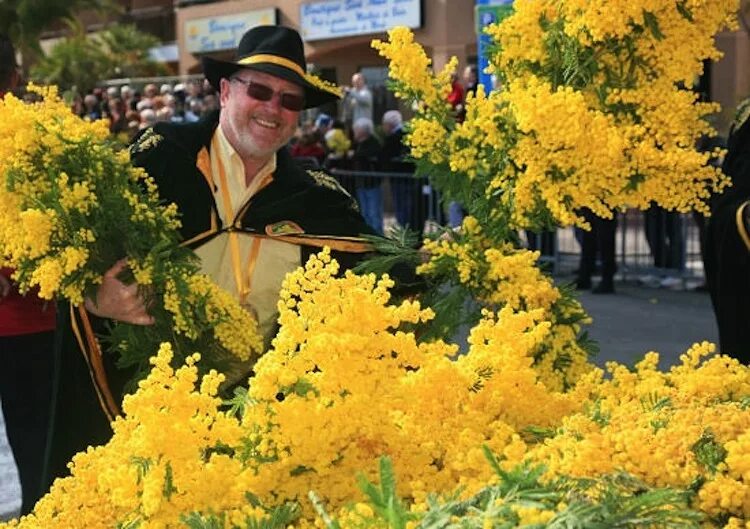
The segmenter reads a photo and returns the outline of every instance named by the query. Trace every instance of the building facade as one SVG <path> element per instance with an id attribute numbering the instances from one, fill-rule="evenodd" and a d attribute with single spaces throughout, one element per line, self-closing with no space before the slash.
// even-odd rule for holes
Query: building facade
<path id="1" fill-rule="evenodd" d="M 393 107 L 395 101 L 384 87 L 387 76 L 387 64 L 369 44 L 373 38 L 385 38 L 387 28 L 400 23 L 412 27 L 417 41 L 422 44 L 438 70 L 454 55 L 459 59 L 459 68 L 477 61 L 477 37 L 475 27 L 475 0 L 117 0 L 122 9 L 117 17 L 118 22 L 134 23 L 139 29 L 157 36 L 164 45 L 157 52 L 165 54 L 164 61 L 175 75 L 200 74 L 200 57 L 230 58 L 239 39 L 246 30 L 256 24 L 283 24 L 299 29 L 305 38 L 308 63 L 324 78 L 342 85 L 349 85 L 353 73 L 361 71 L 376 94 L 376 116 L 386 107 Z M 725 132 L 738 102 L 750 95 L 750 13 L 737 30 L 717 35 L 717 45 L 724 55 L 718 63 L 708 63 L 697 86 L 704 96 L 721 104 L 723 110 L 716 123 L 721 133 Z M 107 21 L 84 14 L 85 23 L 90 31 L 101 29 Z M 45 49 L 66 32 L 62 26 L 46 34 Z"/>

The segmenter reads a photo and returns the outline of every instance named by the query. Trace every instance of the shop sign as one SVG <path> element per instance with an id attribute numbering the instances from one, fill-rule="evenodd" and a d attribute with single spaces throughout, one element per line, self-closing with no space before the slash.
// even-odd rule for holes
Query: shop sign
<path id="1" fill-rule="evenodd" d="M 203 53 L 231 49 L 235 49 L 244 33 L 253 27 L 260 25 L 277 25 L 277 8 L 266 8 L 228 15 L 193 19 L 185 21 L 185 41 L 186 49 L 191 53 Z"/>
<path id="2" fill-rule="evenodd" d="M 401 25 L 411 28 L 422 27 L 422 11 L 421 0 L 328 0 L 300 4 L 300 27 L 303 38 L 308 41 L 366 34 L 381 33 L 395 26 Z"/>

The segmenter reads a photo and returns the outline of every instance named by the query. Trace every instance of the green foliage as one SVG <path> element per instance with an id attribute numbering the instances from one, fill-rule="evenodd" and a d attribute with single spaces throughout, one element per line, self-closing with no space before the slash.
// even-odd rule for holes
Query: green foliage
<path id="1" fill-rule="evenodd" d="M 181 516 L 181 522 L 191 529 L 284 529 L 294 523 L 300 516 L 299 506 L 295 503 L 286 503 L 272 508 L 264 506 L 255 496 L 249 495 L 248 502 L 254 507 L 260 507 L 265 513 L 260 517 L 246 517 L 242 526 L 227 525 L 226 514 L 204 513 L 195 512 Z"/>
<path id="2" fill-rule="evenodd" d="M 34 65 L 31 71 L 32 79 L 43 84 L 55 84 L 64 89 L 76 89 L 84 93 L 95 87 L 98 81 L 102 80 L 102 74 L 106 69 L 107 59 L 105 53 L 96 42 L 88 38 L 83 34 L 77 34 L 62 41 L 53 47 L 49 54 Z"/>
<path id="3" fill-rule="evenodd" d="M 190 529 L 225 529 L 224 516 L 220 516 L 213 514 L 202 515 L 199 513 L 190 513 L 192 514 L 182 516 L 181 521 Z"/>
<path id="4" fill-rule="evenodd" d="M 395 228 L 386 237 L 375 235 L 364 235 L 363 238 L 373 246 L 374 255 L 358 264 L 353 270 L 356 274 L 365 274 L 372 273 L 379 275 L 389 272 L 393 267 L 402 263 L 413 267 L 420 263 L 420 255 L 418 249 L 420 241 L 417 233 L 406 228 Z"/>
<path id="5" fill-rule="evenodd" d="M 416 232 L 400 228 L 394 230 L 385 237 L 374 235 L 364 237 L 373 245 L 374 250 L 373 255 L 364 260 L 354 268 L 354 272 L 360 274 L 373 273 L 377 275 L 391 273 L 396 276 L 397 288 L 392 293 L 397 300 L 400 295 L 410 296 L 414 290 L 419 290 L 419 300 L 422 306 L 432 308 L 435 313 L 435 319 L 419 325 L 414 329 L 421 340 L 428 341 L 438 339 L 450 340 L 462 326 L 477 324 L 481 315 L 481 308 L 473 300 L 473 293 L 455 281 L 447 280 L 453 273 L 452 267 L 446 264 L 443 273 L 438 273 L 441 277 L 437 280 L 400 273 L 412 270 L 427 257 L 417 249 L 420 242 Z M 450 229 L 445 229 L 439 233 L 449 233 Z"/>
<path id="6" fill-rule="evenodd" d="M 600 426 L 603 427 L 608 425 L 611 419 L 611 415 L 601 409 L 601 400 L 597 398 L 592 405 L 587 405 L 585 412 L 591 419 Z"/>
<path id="7" fill-rule="evenodd" d="M 653 489 L 635 478 L 623 473 L 592 479 L 565 478 L 550 480 L 544 478 L 545 466 L 524 463 L 507 470 L 489 448 L 484 447 L 485 455 L 497 478 L 497 482 L 462 500 L 460 491 L 442 497 L 429 495 L 425 512 L 411 512 L 396 493 L 396 482 L 390 462 L 385 456 L 380 460 L 380 486 L 360 478 L 360 485 L 375 515 L 370 519 L 365 519 L 363 527 L 374 528 L 404 529 L 407 522 L 414 522 L 418 529 L 483 529 L 489 525 L 494 528 L 511 529 L 520 526 L 539 529 L 698 529 L 702 520 L 701 514 L 688 508 L 688 492 L 668 488 Z M 310 494 L 313 503 L 328 529 L 340 529 L 340 524 L 328 514 L 317 496 Z M 529 525 L 521 513 L 530 511 L 545 515 Z"/>
<path id="8" fill-rule="evenodd" d="M 44 31 L 63 21 L 73 21 L 79 12 L 88 9 L 101 13 L 115 13 L 120 10 L 115 0 L 1 0 L 0 5 L 0 32 L 9 35 L 12 40 L 19 43 L 20 47 L 40 51 L 39 44 L 39 36 Z"/>
<path id="9" fill-rule="evenodd" d="M 223 405 L 229 406 L 228 414 L 239 418 L 244 417 L 247 407 L 253 403 L 248 395 L 248 389 L 242 386 L 236 386 L 233 391 L 233 397 L 223 402 Z"/>
<path id="10" fill-rule="evenodd" d="M 165 470 L 165 476 L 162 491 L 163 496 L 168 500 L 170 499 L 173 493 L 177 492 L 178 489 L 174 486 L 173 476 L 173 472 L 171 464 L 167 462 Z"/>
<path id="11" fill-rule="evenodd" d="M 117 528 L 118 529 L 137 529 L 141 526 L 142 522 L 142 519 L 138 518 L 135 519 L 127 522 L 118 523 Z"/>
<path id="12" fill-rule="evenodd" d="M 93 36 L 86 35 L 84 29 L 79 27 L 76 32 L 53 47 L 49 54 L 38 62 L 31 71 L 32 78 L 46 84 L 56 84 L 64 90 L 73 89 L 85 94 L 103 79 L 131 76 L 135 77 L 161 75 L 166 73 L 164 66 L 153 61 L 149 55 L 149 49 L 157 45 L 159 40 L 153 36 L 139 31 L 132 25 L 113 25 L 107 29 Z"/>
<path id="13" fill-rule="evenodd" d="M 658 21 L 655 15 L 652 13 L 644 10 L 643 13 L 644 23 L 645 25 L 657 40 L 663 40 L 664 36 L 660 29 Z"/>
<path id="14" fill-rule="evenodd" d="M 380 480 L 379 486 L 370 482 L 361 474 L 358 478 L 359 487 L 365 494 L 376 515 L 386 521 L 389 527 L 393 529 L 405 529 L 407 522 L 416 518 L 415 514 L 410 512 L 397 494 L 396 485 L 396 480 L 391 461 L 386 457 L 381 457 L 379 466 Z"/>
<path id="15" fill-rule="evenodd" d="M 159 39 L 152 35 L 139 31 L 133 24 L 116 24 L 97 35 L 97 41 L 105 51 L 107 62 L 107 70 L 103 78 L 130 77 L 142 77 L 164 75 L 168 72 L 165 66 L 154 61 L 148 51 L 160 43 Z"/>
<path id="16" fill-rule="evenodd" d="M 131 457 L 130 462 L 135 465 L 137 470 L 138 482 L 140 483 L 145 476 L 151 468 L 152 463 L 151 459 L 140 457 Z"/>
<path id="17" fill-rule="evenodd" d="M 341 527 L 337 520 L 331 517 L 326 510 L 322 501 L 314 491 L 309 491 L 308 496 L 318 516 L 323 522 L 325 525 L 326 529 L 341 529 Z"/>
<path id="18" fill-rule="evenodd" d="M 695 455 L 697 461 L 712 473 L 714 473 L 718 470 L 718 466 L 724 461 L 727 455 L 727 451 L 722 444 L 717 441 L 714 434 L 711 429 L 706 429 L 698 440 L 692 445 L 691 450 Z"/>

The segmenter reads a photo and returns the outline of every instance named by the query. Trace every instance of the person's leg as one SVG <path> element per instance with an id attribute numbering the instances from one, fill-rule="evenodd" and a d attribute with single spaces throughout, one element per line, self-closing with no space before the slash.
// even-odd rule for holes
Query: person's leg
<path id="1" fill-rule="evenodd" d="M 465 214 L 464 210 L 460 204 L 456 202 L 450 202 L 448 210 L 449 222 L 450 227 L 457 227 L 461 225 L 463 221 Z"/>
<path id="2" fill-rule="evenodd" d="M 684 267 L 684 239 L 682 218 L 680 214 L 676 212 L 665 212 L 665 234 L 669 241 L 668 248 L 669 252 L 666 257 L 665 267 L 672 269 L 682 271 Z"/>
<path id="3" fill-rule="evenodd" d="M 649 209 L 644 212 L 644 219 L 645 235 L 653 258 L 655 268 L 665 268 L 667 250 L 665 238 L 665 211 L 659 206 L 652 205 Z"/>
<path id="4" fill-rule="evenodd" d="M 374 229 L 378 233 L 382 233 L 382 212 L 375 210 L 378 206 L 377 201 L 377 194 L 380 193 L 380 188 L 360 187 L 357 190 L 357 196 L 362 215 L 368 225 Z M 377 193 L 372 192 L 377 190 Z"/>
<path id="5" fill-rule="evenodd" d="M 54 331 L 1 338 L 1 349 L 3 362 L 2 373 L 0 377 L 3 413 L 5 417 L 7 436 L 18 467 L 22 491 L 22 507 L 21 514 L 28 514 L 43 493 L 43 464 L 51 410 L 52 370 L 54 343 Z"/>
<path id="6" fill-rule="evenodd" d="M 412 223 L 412 186 L 415 184 L 409 178 L 403 177 L 392 177 L 390 182 L 396 219 L 400 227 L 404 228 L 409 227 L 415 230 L 415 226 Z"/>
<path id="7" fill-rule="evenodd" d="M 582 230 L 581 245 L 581 253 L 578 274 L 576 282 L 576 288 L 581 289 L 587 289 L 591 288 L 591 277 L 594 271 L 597 247 L 596 243 L 595 228 L 594 221 L 595 217 L 590 210 L 586 209 L 581 214 L 590 225 L 590 230 Z"/>
<path id="8" fill-rule="evenodd" d="M 596 230 L 597 244 L 600 251 L 602 266 L 602 279 L 600 283 L 594 290 L 595 293 L 614 293 L 614 282 L 613 280 L 616 269 L 615 258 L 615 241 L 617 222 L 616 216 L 611 219 L 596 218 Z"/>
<path id="9" fill-rule="evenodd" d="M 380 234 L 384 234 L 383 202 L 383 195 L 382 186 L 377 186 L 371 189 L 371 203 L 374 227 L 375 230 Z"/>

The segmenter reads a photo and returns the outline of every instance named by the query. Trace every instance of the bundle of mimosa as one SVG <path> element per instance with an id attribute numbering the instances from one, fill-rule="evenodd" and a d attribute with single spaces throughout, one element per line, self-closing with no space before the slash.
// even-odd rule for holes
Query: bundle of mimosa
<path id="1" fill-rule="evenodd" d="M 145 172 L 130 165 L 128 151 L 120 150 L 110 138 L 105 121 L 89 122 L 73 115 L 54 89 L 29 86 L 30 93 L 38 95 L 38 101 L 28 104 L 8 94 L 0 103 L 0 119 L 4 124 L 4 133 L 0 140 L 0 262 L 15 269 L 14 278 L 22 292 L 38 285 L 40 297 L 66 299 L 76 306 L 94 293 L 104 273 L 119 260 L 126 260 L 128 265 L 122 280 L 137 283 L 148 301 L 156 323 L 150 327 L 114 323 L 111 340 L 120 353 L 120 366 L 136 365 L 142 374 L 148 366 L 148 356 L 163 339 L 173 342 L 179 363 L 196 350 L 202 351 L 210 364 L 235 356 L 245 359 L 262 347 L 256 323 L 234 300 L 198 272 L 198 264 L 192 252 L 179 244 L 179 215 L 174 204 L 161 204 L 155 185 Z"/>

